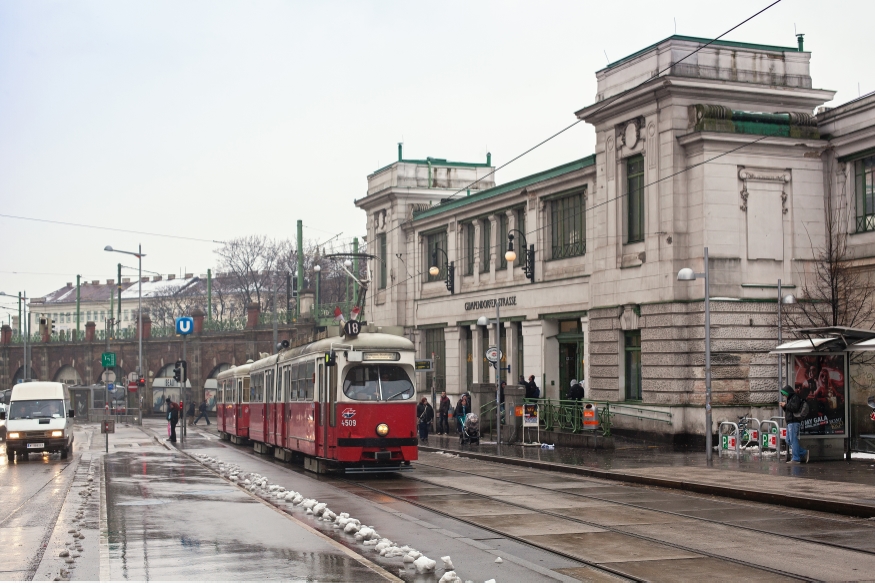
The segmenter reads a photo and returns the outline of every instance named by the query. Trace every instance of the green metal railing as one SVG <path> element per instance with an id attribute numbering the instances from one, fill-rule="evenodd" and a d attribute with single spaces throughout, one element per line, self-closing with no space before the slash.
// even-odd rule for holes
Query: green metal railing
<path id="1" fill-rule="evenodd" d="M 216 320 L 204 321 L 203 326 L 203 332 L 218 332 L 241 331 L 245 329 L 246 323 L 246 318 L 241 317 L 239 318 L 228 318 L 221 320 Z"/>
<path id="2" fill-rule="evenodd" d="M 607 437 L 611 436 L 611 418 L 614 414 L 611 409 L 612 403 L 586 400 L 525 399 L 524 403 L 535 403 L 539 405 L 539 427 L 545 431 L 564 431 L 574 433 L 581 433 L 585 431 L 601 431 L 603 436 Z M 584 425 L 584 412 L 586 404 L 593 404 L 597 413 L 599 424 L 591 428 Z"/>

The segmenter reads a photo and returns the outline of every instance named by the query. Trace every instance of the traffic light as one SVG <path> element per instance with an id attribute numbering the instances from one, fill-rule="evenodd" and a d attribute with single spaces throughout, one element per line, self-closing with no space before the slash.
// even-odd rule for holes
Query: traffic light
<path id="1" fill-rule="evenodd" d="M 54 334 L 56 333 L 56 321 L 55 319 L 51 319 L 51 333 Z"/>
<path id="2" fill-rule="evenodd" d="M 180 360 L 182 367 L 181 366 L 182 375 L 182 380 L 183 386 L 187 381 L 187 361 L 184 360 Z"/>
<path id="3" fill-rule="evenodd" d="M 325 365 L 329 367 L 336 366 L 336 356 L 335 351 L 331 350 L 325 353 Z"/>
<path id="4" fill-rule="evenodd" d="M 141 377 L 137 380 L 137 384 L 139 388 L 145 387 L 146 384 L 145 379 L 144 377 Z"/>
<path id="5" fill-rule="evenodd" d="M 175 362 L 175 366 L 173 370 L 174 372 L 174 377 L 173 377 L 176 382 L 183 383 L 182 379 L 183 371 L 182 366 L 182 362 L 183 361 L 179 360 Z"/>

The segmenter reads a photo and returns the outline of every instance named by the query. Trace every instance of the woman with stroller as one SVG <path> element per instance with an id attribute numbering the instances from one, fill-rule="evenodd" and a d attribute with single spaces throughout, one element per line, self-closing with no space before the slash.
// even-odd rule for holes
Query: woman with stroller
<path id="1" fill-rule="evenodd" d="M 462 395 L 457 404 L 454 411 L 454 416 L 457 422 L 458 433 L 462 434 L 462 425 L 466 416 L 471 412 L 471 407 L 466 393 Z"/>
<path id="2" fill-rule="evenodd" d="M 428 402 L 428 398 L 424 396 L 421 400 L 417 407 L 417 412 L 420 443 L 428 444 L 428 439 L 429 427 L 434 419 L 434 411 L 432 405 Z"/>

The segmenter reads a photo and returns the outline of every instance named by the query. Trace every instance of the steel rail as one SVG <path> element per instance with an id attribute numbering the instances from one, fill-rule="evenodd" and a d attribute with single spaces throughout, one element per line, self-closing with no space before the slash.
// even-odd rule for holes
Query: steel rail
<path id="1" fill-rule="evenodd" d="M 834 543 L 760 529 L 742 525 L 737 525 L 713 519 L 685 514 L 679 512 L 649 507 L 632 503 L 613 500 L 596 496 L 547 488 L 540 486 L 518 482 L 505 478 L 494 477 L 437 465 L 428 464 L 417 460 L 415 464 L 429 467 L 456 472 L 539 489 L 551 492 L 575 496 L 591 500 L 624 506 L 637 509 L 675 516 L 679 518 L 692 519 L 713 524 L 750 531 L 760 534 L 782 537 L 796 541 L 829 546 L 848 551 L 857 552 L 862 554 L 875 555 L 875 551 L 854 548 Z M 800 517 L 811 516 L 798 512 L 785 512 L 792 517 Z M 757 508 L 751 505 L 734 501 L 731 503 L 748 508 Z M 874 528 L 867 522 L 860 521 L 859 526 L 866 528 Z M 675 495 L 695 499 L 682 492 Z M 837 518 L 822 518 L 838 522 L 843 522 Z M 622 487 L 630 487 L 628 484 Z"/>
<path id="2" fill-rule="evenodd" d="M 456 487 L 433 483 L 423 479 L 408 475 L 404 475 L 401 479 L 411 480 L 438 486 L 473 496 L 526 510 L 530 510 L 557 518 L 612 532 L 655 544 L 667 546 L 675 549 L 741 565 L 762 571 L 801 581 L 811 581 L 811 578 L 742 560 L 724 556 L 715 553 L 661 540 L 647 536 L 622 530 L 618 528 L 567 516 L 547 510 L 535 508 L 518 503 L 511 502 L 487 495 L 473 492 Z M 441 511 L 398 495 L 369 486 L 365 483 L 343 480 L 357 486 L 367 488 L 383 495 L 391 497 L 443 514 Z M 472 522 L 479 527 L 499 533 L 510 538 L 519 539 L 500 531 Z M 613 574 L 628 578 L 632 578 L 629 574 L 619 571 L 609 570 Z M 606 570 L 601 563 L 586 562 L 591 566 Z M 579 561 L 584 561 L 579 557 L 571 555 L 567 557 Z M 540 548 L 553 552 L 557 551 L 534 544 Z M 459 520 L 465 520 L 457 516 L 445 514 Z M 524 541 L 531 545 L 531 541 Z"/>

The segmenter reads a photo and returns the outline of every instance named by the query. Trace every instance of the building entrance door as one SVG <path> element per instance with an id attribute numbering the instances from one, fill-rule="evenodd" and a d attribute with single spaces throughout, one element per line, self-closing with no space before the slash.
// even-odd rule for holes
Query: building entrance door
<path id="1" fill-rule="evenodd" d="M 573 341 L 560 341 L 559 346 L 559 397 L 564 400 L 568 398 L 568 392 L 570 388 L 572 379 L 581 380 L 583 377 L 583 340 L 575 340 Z"/>

